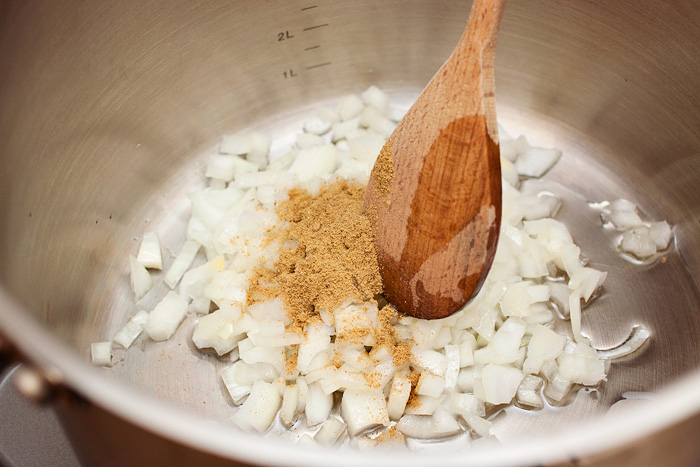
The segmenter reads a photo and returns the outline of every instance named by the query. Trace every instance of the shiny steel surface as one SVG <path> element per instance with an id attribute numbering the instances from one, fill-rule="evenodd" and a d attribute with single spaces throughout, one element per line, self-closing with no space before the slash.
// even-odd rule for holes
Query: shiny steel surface
<path id="1" fill-rule="evenodd" d="M 216 375 L 225 362 L 190 351 L 190 320 L 166 343 L 138 342 L 111 371 L 89 367 L 89 343 L 110 338 L 136 310 L 129 287 L 127 257 L 135 252 L 144 229 L 158 229 L 163 245 L 176 253 L 182 240 L 188 205 L 183 196 L 201 183 L 204 162 L 222 133 L 255 128 L 286 137 L 273 151 L 283 151 L 302 116 L 313 114 L 314 107 L 376 84 L 407 106 L 449 54 L 464 27 L 470 2 L 433 1 L 257 2 L 160 0 L 111 2 L 3 1 L 0 15 L 0 328 L 31 360 L 107 411 L 174 441 L 228 457 L 277 464 L 328 464 L 328 453 L 305 453 L 278 441 L 249 436 L 207 421 L 227 419 L 234 412 Z M 637 356 L 614 363 L 600 392 L 579 394 L 566 408 L 533 413 L 511 410 L 495 426 L 496 436 L 507 445 L 493 452 L 465 454 L 438 447 L 430 462 L 523 464 L 564 460 L 613 448 L 700 411 L 700 292 L 700 128 L 697 124 L 700 105 L 700 5 L 692 1 L 578 1 L 510 0 L 503 18 L 496 58 L 497 111 L 501 122 L 511 134 L 526 133 L 533 144 L 561 148 L 565 156 L 543 182 L 531 182 L 533 190 L 547 189 L 564 197 L 561 215 L 593 265 L 609 272 L 602 296 L 584 312 L 583 329 L 597 348 L 608 348 L 626 338 L 633 324 L 642 324 L 652 331 L 652 342 Z M 676 247 L 662 264 L 634 265 L 615 254 L 613 232 L 603 230 L 587 202 L 621 197 L 632 199 L 651 219 L 665 219 L 675 227 Z M 679 381 L 672 394 L 660 394 L 654 407 L 609 417 L 604 424 L 597 417 L 624 393 L 660 390 Z M 351 453 L 331 457 L 338 465 L 366 463 L 420 464 L 420 456 L 369 457 Z M 148 310 L 165 293 L 163 288 L 150 292 L 138 306 Z M 693 446 L 681 436 L 650 438 L 657 441 Z M 166 269 L 173 258 L 165 251 Z"/>

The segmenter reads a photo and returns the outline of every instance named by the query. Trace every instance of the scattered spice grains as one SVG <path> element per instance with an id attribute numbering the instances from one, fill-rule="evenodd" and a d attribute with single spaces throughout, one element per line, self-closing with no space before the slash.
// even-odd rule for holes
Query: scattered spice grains
<path id="1" fill-rule="evenodd" d="M 386 204 L 389 204 L 389 200 L 390 188 L 394 178 L 393 167 L 393 161 L 390 148 L 391 140 L 389 139 L 382 148 L 373 169 L 372 176 L 376 184 L 376 188 L 379 194 Z"/>
<path id="2" fill-rule="evenodd" d="M 394 447 L 392 446 L 400 447 L 404 446 L 405 440 L 405 436 L 393 425 L 386 429 L 382 431 L 378 436 L 374 438 L 374 441 L 380 444 L 384 447 Z"/>
<path id="3" fill-rule="evenodd" d="M 314 197 L 306 190 L 298 188 L 290 190 L 288 200 L 279 204 L 276 210 L 277 215 L 288 224 L 281 232 L 288 246 L 290 242 L 296 246 L 282 249 L 274 271 L 257 268 L 250 284 L 250 295 L 253 301 L 280 296 L 284 303 L 291 321 L 288 331 L 303 333 L 306 324 L 319 319 L 320 309 L 333 310 L 348 301 L 365 302 L 383 291 L 370 220 L 361 212 L 365 188 L 359 184 L 342 180 L 323 187 L 318 196 Z"/>

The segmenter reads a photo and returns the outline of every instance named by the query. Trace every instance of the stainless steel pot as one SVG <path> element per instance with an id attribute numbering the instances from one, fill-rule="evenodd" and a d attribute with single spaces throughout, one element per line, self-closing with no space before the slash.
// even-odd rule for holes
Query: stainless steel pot
<path id="1" fill-rule="evenodd" d="M 199 183 L 204 157 L 224 132 L 255 128 L 282 134 L 312 107 L 376 84 L 406 103 L 419 92 L 456 43 L 468 16 L 469 2 L 376 0 L 202 1 L 167 0 L 104 2 L 81 0 L 10 2 L 0 4 L 0 332 L 0 352 L 5 360 L 23 360 L 35 370 L 23 389 L 38 399 L 53 400 L 85 464 L 244 463 L 274 465 L 423 465 L 427 458 L 417 454 L 304 451 L 278 440 L 253 436 L 207 420 L 225 418 L 231 409 L 215 383 L 216 367 L 175 348 L 179 342 L 145 348 L 108 372 L 88 364 L 89 343 L 109 337 L 133 310 L 124 261 L 139 244 L 132 239 L 151 226 L 170 231 L 163 243 L 181 242 L 186 207 L 179 200 Z M 539 414 L 508 413 L 499 436 L 504 445 L 466 451 L 438 447 L 429 453 L 434 465 L 594 465 L 654 465 L 663 460 L 689 466 L 700 462 L 696 431 L 700 424 L 700 292 L 700 96 L 700 6 L 691 0 L 606 0 L 576 1 L 510 0 L 505 14 L 497 52 L 497 95 L 499 118 L 508 127 L 528 133 L 537 143 L 563 148 L 565 156 L 548 178 L 566 193 L 563 215 L 594 263 L 610 271 L 605 294 L 585 314 L 584 329 L 599 349 L 621 341 L 635 323 L 651 329 L 652 341 L 640 356 L 613 364 L 608 382 L 598 392 L 580 395 L 568 407 Z M 673 223 L 677 245 L 662 264 L 634 265 L 619 258 L 587 202 L 620 197 L 635 199 L 649 217 Z M 626 391 L 655 392 L 655 401 L 602 419 L 601 414 Z"/>

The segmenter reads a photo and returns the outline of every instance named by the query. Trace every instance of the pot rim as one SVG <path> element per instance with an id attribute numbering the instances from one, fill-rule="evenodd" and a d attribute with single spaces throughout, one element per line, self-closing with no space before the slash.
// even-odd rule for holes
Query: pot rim
<path id="1" fill-rule="evenodd" d="M 43 327 L 13 299 L 0 284 L 0 329 L 26 359 L 26 363 L 36 366 L 49 376 L 104 409 L 144 429 L 186 446 L 226 458 L 256 464 L 287 466 L 327 466 L 332 449 L 303 450 L 287 442 L 240 431 L 233 426 L 214 424 L 184 409 L 157 399 L 153 396 L 111 376 L 93 365 Z M 655 394 L 655 400 L 642 411 L 626 406 L 610 417 L 599 417 L 551 435 L 519 440 L 499 447 L 497 451 L 486 448 L 472 448 L 467 457 L 462 450 L 428 453 L 432 464 L 446 466 L 512 466 L 526 464 L 548 464 L 587 457 L 621 447 L 633 441 L 662 430 L 700 411 L 700 368 L 682 377 Z M 395 451 L 379 450 L 368 452 L 348 450 L 341 455 L 332 457 L 335 466 L 375 465 L 408 467 L 425 465 L 425 456 L 412 451 L 403 456 Z M 40 347 L 32 344 L 41 341 Z"/>

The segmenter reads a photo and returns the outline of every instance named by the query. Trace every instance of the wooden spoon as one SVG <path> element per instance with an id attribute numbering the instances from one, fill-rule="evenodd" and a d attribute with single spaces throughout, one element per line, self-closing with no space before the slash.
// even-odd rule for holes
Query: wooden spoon
<path id="1" fill-rule="evenodd" d="M 451 56 L 432 79 L 383 147 L 373 169 L 364 199 L 364 208 L 375 228 L 377 252 L 386 299 L 401 312 L 420 318 L 432 319 L 446 317 L 458 310 L 478 292 L 493 261 L 500 229 L 501 209 L 501 184 L 500 157 L 494 99 L 494 49 L 505 0 L 474 0 L 467 28 Z"/>

